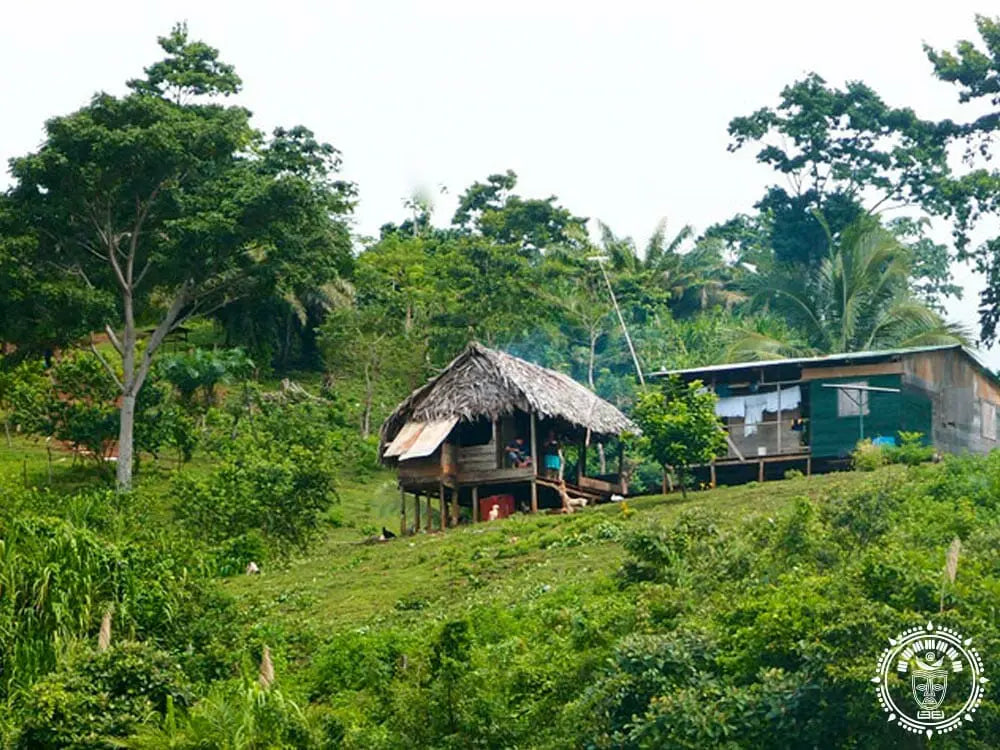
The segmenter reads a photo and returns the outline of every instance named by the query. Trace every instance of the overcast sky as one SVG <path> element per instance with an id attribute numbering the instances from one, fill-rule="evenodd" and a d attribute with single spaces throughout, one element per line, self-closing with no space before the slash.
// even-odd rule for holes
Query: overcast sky
<path id="1" fill-rule="evenodd" d="M 404 218 L 402 200 L 418 188 L 450 190 L 437 198 L 437 222 L 449 220 L 456 195 L 473 181 L 509 168 L 519 173 L 519 193 L 529 196 L 557 195 L 575 214 L 603 219 L 617 232 L 644 240 L 662 216 L 676 229 L 687 222 L 699 229 L 751 208 L 775 175 L 753 162 L 752 153 L 728 154 L 726 127 L 732 117 L 775 102 L 782 86 L 812 70 L 836 84 L 863 78 L 891 104 L 912 106 L 924 117 L 968 118 L 951 87 L 933 80 L 920 43 L 951 47 L 959 38 L 975 38 L 974 13 L 1000 13 L 991 2 L 842 1 L 837 3 L 781 2 L 559 2 L 548 0 L 378 2 L 211 0 L 50 2 L 6 0 L 0 18 L 0 160 L 37 148 L 44 118 L 80 107 L 95 90 L 122 91 L 124 81 L 161 56 L 155 40 L 177 21 L 187 20 L 192 35 L 217 47 L 245 80 L 240 102 L 252 110 L 259 128 L 303 123 L 343 151 L 345 175 L 360 185 L 355 231 L 372 235 L 383 222 Z M 967 295 L 950 313 L 975 328 L 978 279 L 964 268 L 955 272 Z M 992 367 L 1000 366 L 1000 347 L 985 354 Z"/>

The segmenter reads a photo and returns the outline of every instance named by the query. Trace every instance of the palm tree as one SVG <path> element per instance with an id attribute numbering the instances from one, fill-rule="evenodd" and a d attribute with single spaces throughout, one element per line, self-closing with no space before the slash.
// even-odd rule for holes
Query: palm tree
<path id="1" fill-rule="evenodd" d="M 869 218 L 846 229 L 837 242 L 831 242 L 831 251 L 814 272 L 804 274 L 800 266 L 779 267 L 768 273 L 749 277 L 749 287 L 754 305 L 780 314 L 804 334 L 805 341 L 798 343 L 760 331 L 732 330 L 730 354 L 737 359 L 769 359 L 777 356 L 874 350 L 888 348 L 968 342 L 968 333 L 962 326 L 944 321 L 939 314 L 913 296 L 910 285 L 910 259 L 908 251 L 894 235 Z"/>
<path id="2" fill-rule="evenodd" d="M 697 243 L 685 250 L 685 244 L 695 236 L 691 225 L 685 225 L 671 237 L 667 232 L 666 220 L 660 220 L 641 253 L 631 237 L 617 237 L 607 225 L 599 223 L 602 252 L 608 256 L 610 268 L 644 298 L 643 302 L 652 308 L 664 301 L 675 315 L 683 316 L 721 304 L 728 307 L 741 298 L 732 288 L 730 271 L 723 258 L 720 246 L 710 241 Z"/>

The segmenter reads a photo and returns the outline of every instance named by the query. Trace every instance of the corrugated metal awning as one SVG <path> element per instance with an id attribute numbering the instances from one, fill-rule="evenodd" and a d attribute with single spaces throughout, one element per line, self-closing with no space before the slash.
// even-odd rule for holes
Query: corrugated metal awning
<path id="1" fill-rule="evenodd" d="M 399 461 L 430 456 L 445 439 L 458 421 L 457 417 L 422 423 L 422 428 L 408 449 L 399 456 Z"/>
<path id="2" fill-rule="evenodd" d="M 414 442 L 424 427 L 424 423 L 420 422 L 407 422 L 400 430 L 392 442 L 386 448 L 382 457 L 394 457 L 403 454 Z"/>

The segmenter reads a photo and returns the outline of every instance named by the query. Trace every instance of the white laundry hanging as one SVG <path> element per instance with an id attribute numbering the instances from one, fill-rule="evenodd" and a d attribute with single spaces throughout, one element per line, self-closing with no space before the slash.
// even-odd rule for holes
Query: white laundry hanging
<path id="1" fill-rule="evenodd" d="M 756 434 L 758 424 L 762 422 L 764 412 L 777 412 L 779 407 L 779 392 L 776 390 L 771 392 L 721 398 L 716 402 L 715 411 L 717 416 L 725 418 L 743 417 L 744 421 L 744 436 L 750 436 Z M 801 388 L 796 385 L 780 390 L 780 406 L 782 410 L 789 410 L 796 409 L 801 404 Z"/>

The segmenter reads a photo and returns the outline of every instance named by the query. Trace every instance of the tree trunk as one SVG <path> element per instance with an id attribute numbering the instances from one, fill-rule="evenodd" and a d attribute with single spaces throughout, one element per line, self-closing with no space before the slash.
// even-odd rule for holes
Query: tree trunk
<path id="1" fill-rule="evenodd" d="M 118 459 L 116 469 L 116 483 L 119 491 L 131 491 L 133 472 L 133 450 L 135 409 L 138 386 L 136 375 L 136 357 L 137 337 L 132 294 L 130 289 L 124 289 L 123 294 L 124 327 L 121 344 L 122 374 L 120 385 L 122 393 L 120 411 L 120 425 L 118 443 Z"/>
<path id="2" fill-rule="evenodd" d="M 136 397 L 132 395 L 123 395 L 121 400 L 120 417 L 120 428 L 118 442 L 118 454 L 116 482 L 119 490 L 126 491 L 131 490 L 133 461 L 133 440 Z"/>
<path id="3" fill-rule="evenodd" d="M 588 383 L 591 390 L 596 393 L 594 378 L 594 374 L 596 354 L 596 345 L 600 331 L 596 328 L 591 328 L 589 334 L 588 378 Z"/>
<path id="4" fill-rule="evenodd" d="M 362 437 L 367 439 L 370 434 L 370 427 L 373 393 L 373 380 L 371 374 L 369 365 L 366 363 L 364 370 L 366 387 L 365 394 L 364 407 L 362 416 L 361 429 Z"/>
<path id="5" fill-rule="evenodd" d="M 603 442 L 598 442 L 597 446 L 599 459 L 599 470 L 601 475 L 607 474 L 607 466 L 605 448 Z"/>
<path id="6" fill-rule="evenodd" d="M 134 448 L 134 427 L 136 399 L 150 370 L 153 358 L 166 336 L 178 322 L 181 312 L 188 300 L 187 294 L 190 287 L 190 281 L 179 290 L 166 314 L 154 330 L 142 354 L 140 361 L 136 361 L 138 339 L 134 315 L 133 298 L 130 290 L 123 290 L 124 329 L 121 342 L 117 342 L 110 327 L 106 329 L 120 353 L 122 362 L 122 375 L 120 381 L 95 347 L 94 351 L 105 365 L 121 390 L 120 423 L 118 446 L 118 459 L 116 471 L 116 482 L 118 491 L 129 491 L 132 487 Z"/>

